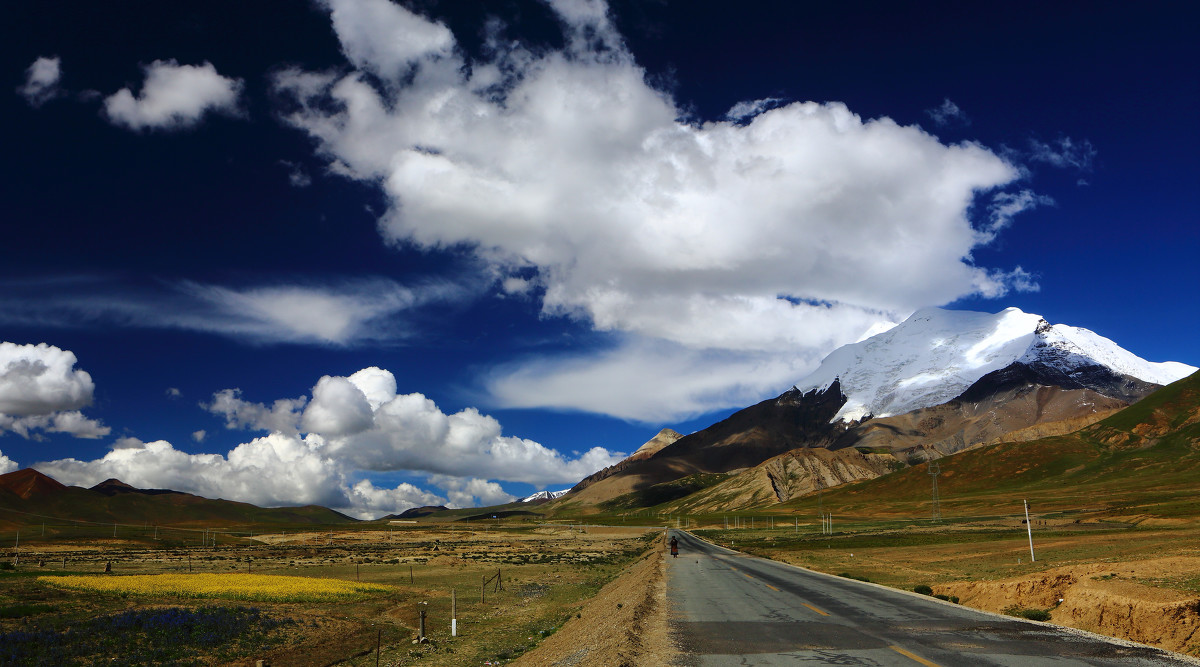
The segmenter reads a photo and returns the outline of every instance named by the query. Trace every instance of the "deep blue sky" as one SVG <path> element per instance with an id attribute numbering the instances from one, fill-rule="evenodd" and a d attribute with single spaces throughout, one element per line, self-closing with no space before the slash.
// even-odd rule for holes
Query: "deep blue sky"
<path id="1" fill-rule="evenodd" d="M 312 126 L 285 118 L 304 105 L 280 83 L 286 72 L 351 74 L 356 68 L 384 97 L 413 85 L 412 71 L 389 82 L 378 56 L 352 56 L 352 33 L 336 33 L 328 8 L 315 2 L 26 3 L 9 8 L 0 61 L 9 92 L 0 98 L 9 168 L 3 183 L 3 241 L 0 245 L 0 341 L 68 349 L 94 381 L 93 401 L 81 413 L 111 430 L 97 439 L 34 428 L 29 437 L 0 430 L 0 451 L 21 466 L 72 457 L 87 463 L 105 456 L 119 439 L 166 440 L 179 452 L 224 454 L 269 430 L 205 408 L 221 390 L 237 388 L 250 405 L 311 396 L 318 379 L 376 366 L 394 374 L 398 394 L 422 393 L 447 415 L 472 407 L 498 421 L 505 435 L 532 440 L 573 460 L 590 448 L 629 453 L 665 425 L 687 433 L 786 389 L 837 343 L 849 342 L 866 327 L 832 327 L 816 342 L 703 338 L 724 316 L 657 323 L 649 306 L 612 313 L 585 288 L 543 313 L 547 286 L 620 286 L 633 302 L 651 293 L 671 302 L 702 296 L 775 292 L 806 303 L 838 305 L 842 292 L 795 282 L 795 291 L 749 271 L 645 274 L 614 258 L 612 282 L 594 277 L 585 267 L 611 269 L 587 249 L 612 248 L 604 257 L 637 253 L 652 241 L 607 230 L 570 237 L 587 224 L 568 210 L 545 237 L 579 254 L 542 261 L 504 239 L 502 261 L 480 250 L 491 226 L 454 233 L 432 216 L 426 241 L 385 242 L 379 225 L 418 208 L 413 190 L 392 198 L 361 153 L 320 140 Z M 967 265 L 1005 273 L 1019 267 L 1038 290 L 1021 289 L 1012 273 L 1001 296 L 950 286 L 931 271 L 922 285 L 890 300 L 852 302 L 857 322 L 906 315 L 912 308 L 933 305 L 991 311 L 1014 305 L 1051 321 L 1089 328 L 1149 360 L 1199 363 L 1196 255 L 1200 245 L 1196 113 L 1200 96 L 1194 10 L 1186 3 L 688 2 L 611 2 L 607 29 L 624 39 L 624 67 L 640 66 L 650 87 L 670 102 L 684 127 L 721 122 L 736 103 L 770 98 L 764 109 L 804 102 L 840 102 L 863 121 L 886 118 L 934 137 L 943 146 L 974 143 L 1020 174 L 984 189 L 963 215 L 977 230 L 986 225 L 994 194 L 1025 194 L 1037 200 L 968 251 Z M 529 1 L 470 3 L 420 0 L 402 6 L 452 33 L 456 56 L 476 67 L 491 59 L 489 29 L 540 58 L 572 48 L 564 25 L 547 4 Z M 499 490 L 467 483 L 493 481 L 514 496 L 571 482 L 489 468 L 487 456 L 458 467 L 417 463 L 456 453 L 428 453 L 382 463 L 344 456 L 334 477 L 344 485 L 368 478 L 380 489 L 411 483 L 391 496 L 398 507 L 421 491 L 462 503 L 496 500 Z M 384 311 L 359 332 L 322 338 L 267 327 L 248 330 L 236 296 L 266 288 L 309 290 L 346 299 L 398 289 L 418 294 L 416 306 Z M 104 102 L 123 87 L 138 95 L 154 62 L 210 67 L 227 80 L 239 79 L 236 101 L 164 127 L 123 125 Z M 699 399 L 686 391 L 644 410 L 556 397 L 557 387 L 606 379 L 603 394 L 657 397 L 708 375 L 723 378 Z M 876 260 L 836 250 L 858 244 L 826 239 L 820 219 L 792 242 L 798 257 L 817 245 L 831 263 Z M 489 149 L 464 130 L 461 146 L 452 136 L 415 142 L 428 156 L 485 155 Z M 58 57 L 61 76 L 40 98 L 22 92 L 35 59 Z M 757 225 L 759 195 L 733 201 L 715 229 Z M 604 160 L 603 142 L 584 136 L 579 162 Z M 215 482 L 189 490 L 271 501 Z M 314 499 L 336 504 L 340 495 L 276 493 L 279 503 Z M 881 224 L 895 230 L 916 222 L 906 208 Z M 917 225 L 907 238 L 933 244 L 942 234 Z M 352 498 L 341 505 L 368 513 L 390 506 Z M 570 155 L 547 159 L 547 170 L 565 172 L 574 167 Z M 733 384 L 735 369 L 777 369 Z M 140 483 L 177 479 L 148 466 Z M 534 180 L 564 202 L 574 190 Z M 531 290 L 505 289 L 505 277 L 530 280 Z M 507 154 L 526 144 L 492 139 Z M 512 386 L 545 381 L 544 393 Z M 715 358 L 726 364 L 709 375 L 703 365 Z M 506 177 L 520 169 L 498 157 Z M 958 108 L 939 121 L 933 111 Z M 617 113 L 599 102 L 596 115 Z M 350 175 L 329 165 L 349 162 Z"/>

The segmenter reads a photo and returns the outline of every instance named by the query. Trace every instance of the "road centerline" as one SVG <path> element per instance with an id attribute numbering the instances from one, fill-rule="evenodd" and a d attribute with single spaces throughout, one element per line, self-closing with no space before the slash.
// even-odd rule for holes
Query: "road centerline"
<path id="1" fill-rule="evenodd" d="M 801 602 L 800 604 L 805 607 L 823 616 L 829 616 L 828 613 L 812 605 L 807 603 Z"/>
<path id="2" fill-rule="evenodd" d="M 889 648 L 899 654 L 917 662 L 927 667 L 941 667 L 938 664 L 921 657 L 899 646 L 891 645 Z"/>

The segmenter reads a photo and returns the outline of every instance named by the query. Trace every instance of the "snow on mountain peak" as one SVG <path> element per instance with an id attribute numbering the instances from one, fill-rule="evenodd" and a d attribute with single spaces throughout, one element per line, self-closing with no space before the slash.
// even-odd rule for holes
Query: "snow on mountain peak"
<path id="1" fill-rule="evenodd" d="M 819 368 L 795 386 L 803 392 L 826 389 L 837 380 L 847 401 L 833 420 L 854 421 L 868 416 L 885 417 L 943 403 L 957 397 L 981 377 L 1018 361 L 1047 363 L 1065 370 L 1100 364 L 1120 374 L 1163 385 L 1186 376 L 1197 369 L 1177 362 L 1150 363 L 1117 346 L 1114 342 L 1085 329 L 1050 324 L 1041 317 L 1012 307 L 995 314 L 928 308 L 919 311 L 891 329 L 861 341 L 838 348 L 823 360 Z"/>
<path id="2" fill-rule="evenodd" d="M 519 502 L 527 503 L 529 502 L 545 500 L 547 501 L 556 499 L 564 495 L 569 492 L 569 488 L 564 490 L 556 491 L 538 491 L 531 495 L 521 499 Z"/>

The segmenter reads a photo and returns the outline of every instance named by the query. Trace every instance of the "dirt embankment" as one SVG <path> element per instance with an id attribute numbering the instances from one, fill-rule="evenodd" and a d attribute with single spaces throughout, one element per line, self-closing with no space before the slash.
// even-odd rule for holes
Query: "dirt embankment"
<path id="1" fill-rule="evenodd" d="M 520 667 L 559 667 L 669 665 L 677 653 L 669 638 L 666 597 L 665 548 L 664 537 L 660 537 L 643 557 L 624 571 L 619 577 L 603 587 L 595 597 L 585 603 L 578 617 L 570 620 L 557 632 L 545 640 L 534 650 L 522 656 L 514 664 Z"/>
<path id="2" fill-rule="evenodd" d="M 1193 655 L 1200 655 L 1200 596 L 1193 592 L 1161 587 L 1164 582 L 1184 580 L 1195 576 L 1200 569 L 1200 557 L 1172 557 L 1134 562 L 1072 566 L 1000 581 L 966 582 L 933 586 L 935 593 L 958 596 L 962 604 L 998 613 L 1011 606 L 1048 609 L 1054 623 Z"/>

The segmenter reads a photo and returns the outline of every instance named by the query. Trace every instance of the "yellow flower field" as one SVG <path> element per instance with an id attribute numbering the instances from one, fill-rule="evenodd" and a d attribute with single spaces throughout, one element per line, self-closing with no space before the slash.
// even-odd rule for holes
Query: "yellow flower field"
<path id="1" fill-rule="evenodd" d="M 350 599 L 393 590 L 389 586 L 332 579 L 239 573 L 199 573 L 115 576 L 38 576 L 38 581 L 52 586 L 71 590 L 143 595 L 161 595 L 191 598 L 214 598 L 274 602 L 315 602 Z"/>

